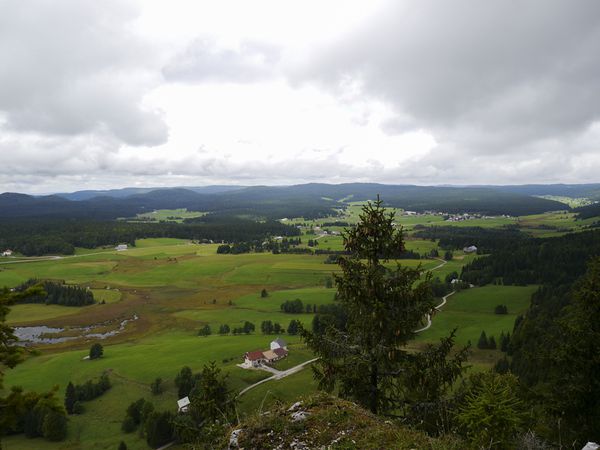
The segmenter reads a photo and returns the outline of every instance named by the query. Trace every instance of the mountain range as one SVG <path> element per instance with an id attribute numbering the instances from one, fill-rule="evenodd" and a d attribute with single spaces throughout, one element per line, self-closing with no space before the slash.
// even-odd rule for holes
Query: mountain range
<path id="1" fill-rule="evenodd" d="M 0 219 L 34 217 L 109 219 L 134 216 L 139 213 L 160 209 L 186 208 L 192 211 L 206 211 L 220 214 L 252 216 L 270 218 L 295 217 L 317 217 L 331 214 L 335 209 L 344 206 L 345 202 L 372 200 L 379 194 L 386 205 L 417 211 L 433 210 L 454 213 L 466 212 L 493 215 L 507 214 L 516 216 L 569 209 L 564 203 L 537 197 L 543 195 L 600 198 L 600 184 L 572 185 L 471 186 L 464 187 L 444 186 L 392 185 L 369 183 L 325 184 L 319 182 L 290 186 L 228 186 L 220 185 L 200 187 L 154 188 L 128 188 L 109 190 L 89 190 L 43 196 L 9 193 L 0 194 Z"/>

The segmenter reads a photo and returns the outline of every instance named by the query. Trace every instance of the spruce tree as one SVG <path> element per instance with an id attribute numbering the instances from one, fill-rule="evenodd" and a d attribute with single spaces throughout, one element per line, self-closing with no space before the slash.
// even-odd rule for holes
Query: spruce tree
<path id="1" fill-rule="evenodd" d="M 287 329 L 287 333 L 291 335 L 295 335 L 298 334 L 299 327 L 298 326 L 298 322 L 295 320 L 291 320 L 289 324 Z"/>
<path id="2" fill-rule="evenodd" d="M 72 382 L 69 382 L 66 389 L 65 394 L 65 398 L 64 405 L 65 403 L 65 408 L 68 414 L 73 414 L 74 412 L 74 406 L 77 400 L 75 388 Z"/>
<path id="3" fill-rule="evenodd" d="M 338 260 L 342 273 L 334 276 L 338 290 L 337 297 L 347 316 L 347 325 L 345 330 L 329 327 L 321 334 L 302 331 L 303 339 L 320 359 L 316 364 L 315 373 L 321 388 L 331 390 L 338 385 L 340 395 L 358 402 L 375 413 L 396 410 L 403 402 L 402 370 L 410 360 L 409 354 L 403 347 L 415 337 L 414 330 L 418 328 L 423 318 L 434 306 L 428 283 L 429 276 L 423 283 L 420 268 L 403 267 L 398 264 L 391 268 L 386 264 L 393 255 L 400 254 L 405 248 L 401 229 L 396 228 L 394 222 L 394 212 L 387 214 L 380 199 L 364 206 L 357 225 L 343 233 L 344 246 L 350 256 L 340 256 Z"/>
<path id="4" fill-rule="evenodd" d="M 488 338 L 487 337 L 485 331 L 482 331 L 479 339 L 477 344 L 477 348 L 480 349 L 485 349 L 489 348 Z"/>
<path id="5" fill-rule="evenodd" d="M 103 354 L 103 347 L 100 343 L 96 343 L 91 346 L 89 356 L 90 359 L 96 359 L 100 358 Z"/>

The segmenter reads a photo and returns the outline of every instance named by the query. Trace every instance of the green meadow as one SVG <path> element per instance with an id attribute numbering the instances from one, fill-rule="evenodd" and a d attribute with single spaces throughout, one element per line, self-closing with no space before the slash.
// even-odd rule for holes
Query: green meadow
<path id="1" fill-rule="evenodd" d="M 173 239 L 145 239 L 126 251 L 118 252 L 113 249 L 97 249 L 58 259 L 0 265 L 0 285 L 14 286 L 30 278 L 57 279 L 91 288 L 98 303 L 82 308 L 37 304 L 15 305 L 8 317 L 10 324 L 67 327 L 117 323 L 136 314 L 140 319 L 128 324 L 123 332 L 103 340 L 104 356 L 96 361 L 84 360 L 92 341 L 76 340 L 54 345 L 38 345 L 19 366 L 6 372 L 5 389 L 19 385 L 29 390 L 43 391 L 58 387 L 61 400 L 68 382 L 82 383 L 107 371 L 114 387 L 98 399 L 85 403 L 85 414 L 70 417 L 68 441 L 53 443 L 14 436 L 2 441 L 5 449 L 114 449 L 122 439 L 133 449 L 146 448 L 146 443 L 135 433 L 126 436 L 119 429 L 126 407 L 140 397 L 151 400 L 158 409 L 176 409 L 177 392 L 173 381 L 178 371 L 186 365 L 196 372 L 210 361 L 215 361 L 228 376 L 230 388 L 236 392 L 269 376 L 267 372 L 238 368 L 246 351 L 266 349 L 274 337 L 260 334 L 260 323 L 265 320 L 280 323 L 285 329 L 293 318 L 310 327 L 314 313 L 288 314 L 281 312 L 280 304 L 287 300 L 301 299 L 304 304 L 321 305 L 334 301 L 335 289 L 324 287 L 338 269 L 338 265 L 324 264 L 326 256 L 259 253 L 235 255 L 216 255 L 217 245 L 194 244 L 188 241 Z M 502 330 L 511 331 L 515 316 L 527 307 L 533 287 L 522 288 L 498 286 L 489 286 L 465 291 L 455 295 L 434 319 L 432 328 L 417 338 L 417 345 L 436 340 L 458 326 L 458 343 L 476 342 L 482 329 L 497 337 Z M 278 401 L 288 402 L 317 389 L 309 366 L 302 371 L 277 381 L 269 381 L 248 392 L 239 399 L 238 411 L 243 416 Z M 453 260 L 444 265 L 439 260 L 403 260 L 401 264 L 426 270 L 436 268 L 433 275 L 442 278 L 474 258 L 457 253 Z M 285 370 L 312 358 L 312 354 L 300 341 L 299 337 L 282 334 L 289 345 L 290 356 L 276 364 L 277 369 Z M 256 331 L 248 335 L 217 335 L 219 326 L 241 327 L 246 320 L 255 323 Z M 436 247 L 436 243 L 408 237 L 407 248 L 425 253 Z M 156 397 L 150 393 L 150 384 L 157 376 L 166 381 L 166 391 Z M 493 307 L 500 303 L 508 305 L 509 315 L 493 315 Z M 198 330 L 208 323 L 213 331 L 212 336 L 198 337 Z M 268 292 L 267 298 L 259 295 L 264 287 Z M 488 368 L 491 361 L 476 362 Z"/>
<path id="2" fill-rule="evenodd" d="M 464 346 L 470 341 L 475 347 L 482 331 L 486 332 L 487 336 L 494 336 L 497 342 L 501 332 L 512 333 L 515 319 L 520 314 L 524 313 L 529 306 L 531 294 L 536 290 L 536 286 L 521 287 L 517 286 L 503 286 L 490 285 L 463 290 L 449 297 L 447 302 L 433 318 L 431 328 L 422 333 L 418 336 L 417 341 L 424 342 L 434 342 L 447 335 L 450 330 L 457 328 L 456 342 Z M 508 314 L 500 315 L 494 313 L 494 307 L 501 304 L 508 306 Z"/>

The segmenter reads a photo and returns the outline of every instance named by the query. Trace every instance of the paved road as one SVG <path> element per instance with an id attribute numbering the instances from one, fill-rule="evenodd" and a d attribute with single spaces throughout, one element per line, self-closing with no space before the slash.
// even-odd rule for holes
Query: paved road
<path id="1" fill-rule="evenodd" d="M 314 358 L 284 371 L 282 371 L 277 374 L 273 375 L 245 388 L 246 389 L 241 390 L 237 396 L 238 398 L 250 390 L 262 384 L 272 380 L 277 380 L 281 379 L 298 372 L 308 365 L 314 362 L 320 358 Z"/>
<path id="2" fill-rule="evenodd" d="M 427 317 L 427 323 L 424 327 L 414 331 L 414 333 L 419 333 L 424 331 L 430 328 L 432 324 L 431 314 L 427 314 L 426 319 Z M 454 294 L 456 293 L 456 291 L 452 291 L 452 292 L 448 294 L 442 298 L 442 302 L 438 305 L 433 308 L 438 311 L 446 304 L 448 298 Z"/>

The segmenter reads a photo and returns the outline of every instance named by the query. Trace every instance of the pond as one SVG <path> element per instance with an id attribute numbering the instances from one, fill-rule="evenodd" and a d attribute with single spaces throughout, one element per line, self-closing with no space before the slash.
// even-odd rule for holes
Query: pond
<path id="1" fill-rule="evenodd" d="M 110 322 L 101 323 L 83 327 L 76 327 L 64 328 L 43 326 L 17 327 L 14 328 L 14 334 L 19 340 L 18 344 L 25 346 L 36 344 L 56 344 L 68 341 L 80 339 L 105 339 L 116 335 L 124 331 L 128 323 L 138 320 L 138 316 L 135 313 L 134 316 L 120 321 L 117 327 L 111 330 L 100 332 L 93 331 L 101 327 L 105 328 Z M 59 334 L 69 332 L 68 336 Z"/>

